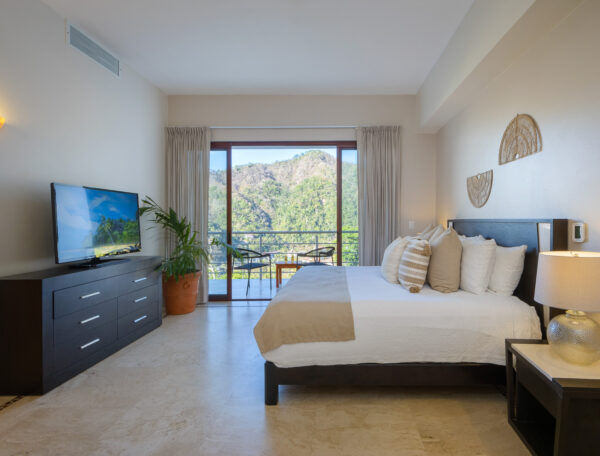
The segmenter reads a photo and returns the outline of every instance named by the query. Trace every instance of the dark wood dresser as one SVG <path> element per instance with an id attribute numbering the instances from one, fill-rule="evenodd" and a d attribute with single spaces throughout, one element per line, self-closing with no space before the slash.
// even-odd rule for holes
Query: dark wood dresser
<path id="1" fill-rule="evenodd" d="M 109 262 L 98 267 L 87 269 L 73 269 L 63 266 L 47 270 L 0 278 L 0 395 L 43 394 L 52 389 L 161 325 L 162 321 L 162 287 L 160 272 L 156 270 L 161 257 L 136 256 Z"/>

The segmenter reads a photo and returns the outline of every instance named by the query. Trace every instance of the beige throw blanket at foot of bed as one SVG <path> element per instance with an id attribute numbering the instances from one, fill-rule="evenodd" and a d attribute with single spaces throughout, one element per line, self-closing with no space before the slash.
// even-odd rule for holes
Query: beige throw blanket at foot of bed
<path id="1" fill-rule="evenodd" d="M 261 353 L 266 353 L 285 344 L 346 341 L 355 339 L 353 316 L 346 276 L 345 267 L 309 266 L 301 268 L 275 296 L 254 329 L 254 335 Z"/>

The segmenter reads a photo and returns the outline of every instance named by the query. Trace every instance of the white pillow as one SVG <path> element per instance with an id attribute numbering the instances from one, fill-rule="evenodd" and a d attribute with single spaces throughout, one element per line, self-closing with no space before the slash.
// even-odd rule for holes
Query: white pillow
<path id="1" fill-rule="evenodd" d="M 417 234 L 418 237 L 424 235 L 429 232 L 434 230 L 436 226 L 434 223 L 431 223 L 425 227 L 421 232 Z"/>
<path id="2" fill-rule="evenodd" d="M 518 285 L 523 271 L 524 265 L 525 253 L 527 249 L 527 245 L 523 245 L 515 247 L 505 247 L 497 246 L 495 254 L 495 266 L 489 282 L 489 289 L 497 294 L 502 295 L 511 296 Z"/>
<path id="3" fill-rule="evenodd" d="M 458 236 L 461 242 L 462 243 L 474 241 L 483 241 L 486 239 L 481 235 L 474 236 L 472 237 L 468 237 L 464 235 L 460 235 Z"/>
<path id="4" fill-rule="evenodd" d="M 416 237 L 420 239 L 431 241 L 431 239 L 440 235 L 444 232 L 444 228 L 440 225 L 439 224 L 425 230 Z"/>
<path id="5" fill-rule="evenodd" d="M 399 237 L 390 244 L 388 246 L 385 250 L 381 266 L 381 271 L 384 278 L 391 283 L 399 283 L 398 278 L 398 269 L 402 255 L 410 239 Z"/>
<path id="6" fill-rule="evenodd" d="M 428 238 L 428 241 L 431 243 L 435 241 L 443 235 L 446 230 L 440 225 L 438 225 L 431 234 Z"/>
<path id="7" fill-rule="evenodd" d="M 463 240 L 463 246 L 461 264 L 461 271 L 460 288 L 475 294 L 483 294 L 487 291 L 491 276 L 494 268 L 495 262 L 496 244 L 494 240 L 483 240 L 475 239 L 473 240 Z"/>

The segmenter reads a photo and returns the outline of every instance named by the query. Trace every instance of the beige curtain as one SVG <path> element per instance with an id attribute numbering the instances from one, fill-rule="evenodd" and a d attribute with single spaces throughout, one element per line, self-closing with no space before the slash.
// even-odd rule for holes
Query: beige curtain
<path id="1" fill-rule="evenodd" d="M 178 214 L 186 217 L 192 224 L 192 228 L 197 231 L 199 240 L 206 245 L 208 241 L 208 203 L 209 179 L 210 129 L 205 127 L 182 128 L 178 127 L 169 127 L 165 130 L 167 134 L 166 155 L 167 183 L 167 199 L 168 207 L 173 208 Z M 199 290 L 199 302 L 208 302 L 208 285 L 207 268 L 203 265 L 199 265 L 202 272 L 202 277 Z M 166 249 L 168 255 L 173 247 L 173 239 L 167 239 Z"/>
<path id="2" fill-rule="evenodd" d="M 399 126 L 357 128 L 358 170 L 359 247 L 359 260 L 361 265 L 381 265 L 384 250 L 394 239 L 400 235 L 400 201 L 401 179 L 401 130 Z"/>

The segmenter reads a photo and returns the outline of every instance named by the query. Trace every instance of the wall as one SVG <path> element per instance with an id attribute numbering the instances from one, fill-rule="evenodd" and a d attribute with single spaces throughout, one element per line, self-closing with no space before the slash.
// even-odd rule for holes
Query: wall
<path id="1" fill-rule="evenodd" d="M 451 217 L 504 218 L 566 218 L 588 222 L 589 242 L 572 247 L 600 251 L 600 212 L 597 205 L 600 192 L 600 61 L 598 57 L 600 2 L 592 0 L 584 2 L 559 23 L 555 28 L 540 39 L 488 86 L 475 102 L 446 125 L 438 134 L 437 186 L 437 219 L 441 222 Z M 503 132 L 508 123 L 518 113 L 527 113 L 537 119 L 543 139 L 543 152 L 501 166 L 498 165 L 498 151 Z M 494 169 L 494 182 L 489 202 L 478 210 L 470 204 L 466 190 L 466 177 L 490 169 Z"/>
<path id="2" fill-rule="evenodd" d="M 469 11 L 452 37 L 444 51 L 427 76 L 418 93 L 419 117 L 420 125 L 436 130 L 447 122 L 453 116 L 447 117 L 438 113 L 470 76 L 515 23 L 531 5 L 535 0 L 475 0 Z"/>
<path id="3" fill-rule="evenodd" d="M 347 127 L 382 125 L 402 125 L 402 230 L 404 234 L 415 232 L 435 219 L 435 136 L 421 133 L 416 125 L 416 96 L 235 96 L 169 95 L 169 124 L 176 126 L 198 126 L 227 127 L 212 130 L 213 140 L 225 141 L 258 140 L 355 140 L 355 129 Z M 408 220 L 415 220 L 415 228 L 409 231 Z"/>
<path id="4" fill-rule="evenodd" d="M 164 201 L 164 129 L 167 113 L 167 99 L 164 94 L 125 66 L 119 78 L 65 43 L 64 20 L 38 0 L 0 1 L 0 7 L 0 115 L 6 117 L 7 123 L 0 131 L 0 276 L 48 267 L 54 265 L 50 186 L 53 181 L 123 190 L 152 195 Z M 154 254 L 162 251 L 157 235 L 142 231 L 143 254 Z"/>

